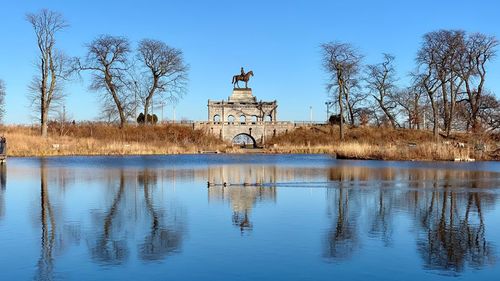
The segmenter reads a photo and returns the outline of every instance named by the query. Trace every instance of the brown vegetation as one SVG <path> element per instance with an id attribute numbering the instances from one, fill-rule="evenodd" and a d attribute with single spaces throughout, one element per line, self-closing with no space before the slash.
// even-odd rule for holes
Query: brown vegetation
<path id="1" fill-rule="evenodd" d="M 301 127 L 288 133 L 276 136 L 269 141 L 264 149 L 256 150 L 241 149 L 233 146 L 188 125 L 163 124 L 154 126 L 126 126 L 120 130 L 119 126 L 90 122 L 75 124 L 68 123 L 63 126 L 59 123 L 50 122 L 47 139 L 40 136 L 38 127 L 16 126 L 3 126 L 0 130 L 8 139 L 8 155 L 13 156 L 49 156 L 72 155 L 133 155 L 156 154 L 177 154 L 198 153 L 202 151 L 218 151 L 226 153 L 246 153 L 250 152 L 269 153 L 326 153 L 335 154 L 338 158 L 351 159 L 410 160 L 441 160 L 448 161 L 457 159 L 500 160 L 500 135 L 474 135 L 459 133 L 453 134 L 439 142 L 435 142 L 431 131 L 403 129 L 364 127 L 351 128 L 346 131 L 344 142 L 339 140 L 338 126 L 323 126 Z"/>
<path id="2" fill-rule="evenodd" d="M 201 150 L 213 150 L 222 149 L 226 146 L 215 137 L 209 136 L 199 130 L 193 130 L 191 126 L 174 125 L 170 124 L 153 126 L 126 126 L 121 129 L 117 126 L 98 123 L 67 124 L 63 126 L 55 122 L 50 124 L 48 138 L 44 138 L 40 136 L 38 127 L 13 126 L 4 126 L 1 130 L 8 140 L 8 155 L 13 156 L 45 156 L 68 155 L 124 155 L 147 154 L 165 154 L 196 153 Z"/>
<path id="3" fill-rule="evenodd" d="M 302 127 L 286 134 L 280 135 L 270 140 L 270 151 L 278 153 L 335 153 L 338 158 L 355 159 L 406 160 L 441 160 L 448 161 L 457 159 L 466 160 L 470 159 L 483 160 L 500 160 L 498 136 L 485 134 L 481 135 L 474 135 L 462 133 L 453 134 L 439 142 L 435 142 L 431 131 L 403 129 L 364 127 L 352 128 L 346 131 L 344 142 L 339 141 L 338 127 L 322 126 Z"/>

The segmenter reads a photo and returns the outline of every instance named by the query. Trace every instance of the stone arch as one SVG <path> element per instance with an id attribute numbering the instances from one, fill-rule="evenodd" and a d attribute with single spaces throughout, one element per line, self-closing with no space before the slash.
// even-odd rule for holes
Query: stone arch
<path id="1" fill-rule="evenodd" d="M 238 145 L 243 147 L 250 148 L 248 147 L 255 148 L 257 145 L 256 140 L 249 134 L 245 133 L 240 133 L 233 137 L 232 142 L 233 145 Z"/>
<path id="2" fill-rule="evenodd" d="M 259 118 L 255 115 L 254 115 L 250 118 L 253 118 L 251 120 L 252 124 L 256 124 L 258 119 Z"/>
<path id="3" fill-rule="evenodd" d="M 219 114 L 217 114 L 213 116 L 213 122 L 215 123 L 219 123 L 221 122 L 221 118 Z"/>
<path id="4" fill-rule="evenodd" d="M 272 122 L 273 120 L 272 121 L 272 116 L 270 115 L 266 115 L 265 118 L 265 120 L 263 121 L 268 122 Z"/>
<path id="5" fill-rule="evenodd" d="M 231 124 L 235 122 L 235 117 L 233 115 L 229 115 L 227 119 L 228 123 L 230 123 Z"/>
<path id="6" fill-rule="evenodd" d="M 241 115 L 239 120 L 241 124 L 245 124 L 246 122 L 246 116 L 242 114 L 243 115 Z"/>

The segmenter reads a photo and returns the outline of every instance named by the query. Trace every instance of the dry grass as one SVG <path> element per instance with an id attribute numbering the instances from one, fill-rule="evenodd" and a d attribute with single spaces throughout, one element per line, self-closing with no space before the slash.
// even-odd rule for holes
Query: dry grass
<path id="1" fill-rule="evenodd" d="M 325 153 L 336 154 L 338 158 L 353 159 L 407 160 L 439 160 L 448 161 L 457 159 L 500 160 L 500 156 L 497 136 L 484 134 L 473 136 L 469 134 L 459 133 L 453 135 L 446 139 L 442 138 L 440 142 L 435 142 L 432 133 L 428 131 L 418 130 L 383 128 L 363 127 L 347 129 L 345 141 L 340 142 L 338 134 L 338 127 L 320 126 L 322 127 L 307 127 L 299 128 L 292 132 L 275 137 L 270 141 L 271 145 L 270 151 L 277 153 Z M 463 143 L 463 147 L 455 144 Z M 476 149 L 483 146 L 484 150 Z"/>
<path id="2" fill-rule="evenodd" d="M 130 155 L 153 154 L 176 154 L 197 153 L 201 151 L 219 151 L 227 153 L 246 153 L 250 152 L 273 153 L 319 153 L 336 154 L 338 158 L 396 160 L 448 160 L 472 158 L 478 160 L 500 160 L 500 135 L 481 135 L 455 134 L 449 138 L 436 143 L 433 139 L 431 132 L 414 130 L 364 127 L 347 129 L 345 141 L 339 142 L 337 127 L 324 126 L 299 128 L 286 134 L 280 135 L 270 140 L 263 150 L 246 150 L 235 147 L 188 125 L 128 126 L 122 129 L 112 125 L 89 122 L 75 125 L 67 124 L 62 128 L 57 124 L 50 124 L 48 138 L 41 138 L 37 127 L 14 126 L 0 127 L 0 134 L 4 134 L 8 141 L 8 152 L 10 156 L 48 156 L 71 155 Z M 464 147 L 456 147 L 455 143 L 464 143 Z M 483 146 L 485 150 L 477 150 L 478 144 Z"/>
<path id="3" fill-rule="evenodd" d="M 214 137 L 210 136 L 198 130 L 193 130 L 190 126 L 172 125 L 142 126 L 130 126 L 120 129 L 116 126 L 92 123 L 67 125 L 62 134 L 60 128 L 53 126 L 49 127 L 49 138 L 40 138 L 38 128 L 18 126 L 5 126 L 0 129 L 8 140 L 8 155 L 13 156 L 46 156 L 69 155 L 128 155 L 151 154 L 167 154 L 196 153 L 201 150 L 223 149 L 226 145 Z"/>

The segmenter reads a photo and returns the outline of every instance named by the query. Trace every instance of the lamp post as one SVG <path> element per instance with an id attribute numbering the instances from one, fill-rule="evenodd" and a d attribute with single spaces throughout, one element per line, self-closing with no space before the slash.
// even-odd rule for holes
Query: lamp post
<path id="1" fill-rule="evenodd" d="M 331 101 L 327 101 L 326 103 L 325 101 L 326 111 L 326 120 L 327 124 L 329 122 L 330 114 L 330 108 L 332 103 Z"/>

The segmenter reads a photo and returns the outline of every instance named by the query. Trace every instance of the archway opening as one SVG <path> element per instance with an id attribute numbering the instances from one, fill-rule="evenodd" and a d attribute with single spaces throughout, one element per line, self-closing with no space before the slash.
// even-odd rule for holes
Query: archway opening
<path id="1" fill-rule="evenodd" d="M 256 124 L 257 122 L 257 116 L 255 115 L 252 116 L 252 122 L 251 120 L 252 124 Z"/>
<path id="2" fill-rule="evenodd" d="M 239 146 L 243 148 L 256 148 L 257 146 L 255 139 L 250 135 L 245 133 L 240 133 L 233 138 L 232 143 L 235 146 Z"/>
<path id="3" fill-rule="evenodd" d="M 220 123 L 220 115 L 216 114 L 215 116 L 214 114 L 213 121 L 215 123 Z"/>
<path id="4" fill-rule="evenodd" d="M 233 115 L 229 115 L 227 119 L 228 121 L 228 123 L 233 124 L 235 120 L 235 117 Z"/>
<path id="5" fill-rule="evenodd" d="M 241 115 L 240 118 L 240 122 L 241 124 L 245 124 L 246 122 L 246 116 L 245 115 Z"/>
<path id="6" fill-rule="evenodd" d="M 265 122 L 272 122 L 272 116 L 270 115 L 266 115 L 265 118 Z"/>

